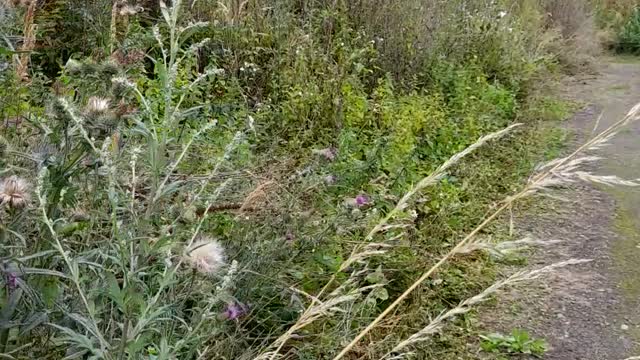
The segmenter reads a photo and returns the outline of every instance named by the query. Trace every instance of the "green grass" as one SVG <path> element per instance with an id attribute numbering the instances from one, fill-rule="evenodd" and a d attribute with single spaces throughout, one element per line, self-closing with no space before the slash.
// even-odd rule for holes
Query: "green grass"
<path id="1" fill-rule="evenodd" d="M 0 156 L 1 181 L 14 174 L 30 183 L 27 208 L 1 205 L 0 233 L 7 244 L 0 253 L 3 286 L 1 292 L 6 326 L 0 345 L 20 358 L 61 358 L 72 352 L 101 359 L 198 358 L 198 351 L 217 358 L 252 358 L 278 347 L 277 337 L 287 338 L 281 351 L 300 359 L 329 358 L 413 283 L 418 276 L 478 224 L 496 203 L 519 190 L 537 163 L 556 156 L 564 135 L 552 128 L 571 111 L 568 104 L 549 96 L 532 96 L 558 68 L 554 53 L 540 46 L 549 34 L 540 33 L 540 4 L 497 20 L 502 4 L 474 3 L 474 17 L 466 16 L 454 0 L 423 19 L 404 1 L 373 9 L 368 2 L 301 5 L 296 1 L 269 2 L 273 7 L 201 1 L 193 8 L 151 8 L 145 16 L 123 15 L 106 0 L 83 9 L 99 22 L 88 24 L 78 18 L 79 1 L 60 2 L 38 15 L 41 43 L 55 30 L 54 45 L 33 56 L 32 82 L 23 82 L 7 72 L 0 74 L 3 117 L 29 119 L 5 132 L 8 156 Z M 439 314 L 487 287 L 499 277 L 500 266 L 525 263 L 523 256 L 496 260 L 482 252 L 454 258 L 402 305 L 395 318 L 372 331 L 368 347 L 354 348 L 355 356 L 378 358 Z M 442 179 L 418 192 L 384 224 L 390 226 L 367 237 L 413 186 L 480 138 L 518 121 L 525 124 L 515 132 L 480 148 L 449 169 Z M 470 312 L 419 351 L 425 360 L 468 355 L 462 338 L 477 346 L 476 318 Z M 316 304 L 315 298 L 343 300 L 288 336 L 288 331 Z M 381 244 L 374 254 L 342 267 L 355 251 L 371 243 Z M 483 235 L 508 241 L 508 225 L 502 222 L 488 227 Z M 64 41 L 81 23 L 90 29 L 80 41 Z M 5 32 L 23 29 L 19 8 Z M 415 52 L 408 44 L 423 44 L 425 51 Z M 210 21 L 189 29 L 196 19 Z M 389 22 L 371 22 L 382 14 Z"/>

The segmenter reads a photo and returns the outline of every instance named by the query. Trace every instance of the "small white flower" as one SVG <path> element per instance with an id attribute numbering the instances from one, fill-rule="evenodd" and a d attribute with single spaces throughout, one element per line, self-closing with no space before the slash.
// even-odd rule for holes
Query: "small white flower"
<path id="1" fill-rule="evenodd" d="M 225 260 L 224 248 L 217 241 L 207 237 L 203 237 L 189 248 L 187 251 L 186 261 L 196 270 L 204 274 L 213 274 L 219 271 L 224 266 Z"/>
<path id="2" fill-rule="evenodd" d="M 498 14 L 499 18 L 504 18 L 507 14 L 507 12 L 505 11 L 500 11 Z"/>

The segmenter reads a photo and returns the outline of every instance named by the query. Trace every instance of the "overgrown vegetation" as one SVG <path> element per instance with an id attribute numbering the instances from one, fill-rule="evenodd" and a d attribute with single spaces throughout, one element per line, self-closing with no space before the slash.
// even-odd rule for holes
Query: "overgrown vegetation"
<path id="1" fill-rule="evenodd" d="M 481 336 L 482 340 L 481 346 L 484 351 L 498 353 L 503 352 L 509 354 L 530 354 L 538 357 L 544 354 L 547 348 L 547 345 L 545 341 L 540 339 L 531 339 L 530 335 L 525 331 L 516 329 L 512 331 L 510 335 L 506 336 L 502 334 L 490 334 Z"/>
<path id="2" fill-rule="evenodd" d="M 604 46 L 608 48 L 619 52 L 636 53 L 640 47 L 640 30 L 638 27 L 638 8 L 640 5 L 637 0 L 595 0 L 596 8 L 596 20 L 602 30 L 600 38 Z"/>
<path id="3" fill-rule="evenodd" d="M 508 195 L 516 193 L 536 164 L 544 158 L 551 141 L 544 122 L 565 117 L 565 107 L 546 92 L 551 79 L 561 72 L 588 71 L 597 52 L 596 9 L 592 2 L 450 0 L 418 1 L 174 0 L 168 4 L 152 1 L 0 1 L 0 181 L 0 268 L 1 274 L 0 355 L 18 359 L 246 359 L 261 358 L 330 359 L 446 253 Z M 497 257 L 471 250 L 452 259 L 408 297 L 399 310 L 367 335 L 367 344 L 350 349 L 355 358 L 381 358 L 441 314 L 482 290 L 495 281 Z M 459 351 L 443 334 L 424 347 L 407 346 L 417 358 L 434 359 Z M 482 231 L 496 239 L 508 239 L 508 232 L 498 225 Z"/>

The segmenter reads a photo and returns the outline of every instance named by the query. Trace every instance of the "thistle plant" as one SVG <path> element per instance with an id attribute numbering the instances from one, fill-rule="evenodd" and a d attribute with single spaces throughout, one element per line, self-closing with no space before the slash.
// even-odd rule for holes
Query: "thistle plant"
<path id="1" fill-rule="evenodd" d="M 233 299 L 232 292 L 240 265 L 225 253 L 223 245 L 203 234 L 204 216 L 195 222 L 184 222 L 186 208 L 204 203 L 207 208 L 212 206 L 230 182 L 212 182 L 245 137 L 239 131 L 212 163 L 209 174 L 194 180 L 178 181 L 173 176 L 196 145 L 201 147 L 216 125 L 216 120 L 204 120 L 192 132 L 190 128 L 181 130 L 183 141 L 177 141 L 179 123 L 190 118 L 199 119 L 201 106 L 183 107 L 187 95 L 211 76 L 222 74 L 216 68 L 194 75 L 184 87 L 176 82 L 191 71 L 192 59 L 201 43 L 184 48 L 184 43 L 203 23 L 182 25 L 179 21 L 181 1 L 173 1 L 172 6 L 160 6 L 166 23 L 153 28 L 160 58 L 152 59 L 161 74 L 157 81 L 161 90 L 160 96 L 150 96 L 113 63 L 98 63 L 69 60 L 61 78 L 72 90 L 52 99 L 46 113 L 34 117 L 32 124 L 40 140 L 29 151 L 16 151 L 9 143 L 2 149 L 19 168 L 35 169 L 35 187 L 29 186 L 29 181 L 4 168 L 0 182 L 0 210 L 11 215 L 13 222 L 0 218 L 0 233 L 3 245 L 23 242 L 20 246 L 11 246 L 9 256 L 0 258 L 3 280 L 10 289 L 12 307 L 2 313 L 0 337 L 0 352 L 4 352 L 11 341 L 21 345 L 24 340 L 9 337 L 12 324 L 31 324 L 31 329 L 43 327 L 63 346 L 59 357 L 87 356 L 98 359 L 123 359 L 144 358 L 144 353 L 157 353 L 164 358 L 191 358 L 211 328 L 222 327 L 220 314 L 227 313 L 236 320 L 248 309 Z M 40 276 L 73 300 L 50 310 L 36 294 L 43 290 L 31 288 Z M 20 234 L 31 225 L 17 217 L 32 210 L 37 217 L 24 216 L 38 226 L 33 227 L 38 239 L 35 255 L 22 256 L 27 241 Z M 180 200 L 170 207 L 164 206 L 169 198 Z M 170 325 L 164 321 L 169 317 L 182 319 Z M 30 308 L 48 316 L 35 318 Z M 139 107 L 138 111 L 120 111 L 131 107 Z M 94 79 L 90 84 L 84 78 Z"/>
<path id="2" fill-rule="evenodd" d="M 169 158 L 168 153 L 168 145 L 173 139 L 174 132 L 179 122 L 198 112 L 201 106 L 186 108 L 181 107 L 187 95 L 203 81 L 209 77 L 223 74 L 222 69 L 210 68 L 189 82 L 185 87 L 177 88 L 176 83 L 180 66 L 190 57 L 195 56 L 197 50 L 205 44 L 208 38 L 182 51 L 181 47 L 197 29 L 207 25 L 205 22 L 191 23 L 184 26 L 179 25 L 179 19 L 182 1 L 176 0 L 170 8 L 162 0 L 160 4 L 161 12 L 166 24 L 168 33 L 168 46 L 158 25 L 153 26 L 153 33 L 161 54 L 161 59 L 152 59 L 160 75 L 160 87 L 163 95 L 161 113 L 152 110 L 150 101 L 132 82 L 122 77 L 114 79 L 115 84 L 131 89 L 142 105 L 142 114 L 145 120 L 137 123 L 138 127 L 137 131 L 145 137 L 149 150 L 149 157 L 148 161 L 151 171 L 151 194 L 147 210 L 147 215 L 151 213 L 159 201 L 178 190 L 176 186 L 167 187 L 167 183 L 173 171 L 180 165 L 193 141 L 216 125 L 214 121 L 205 124 L 182 149 L 177 158 Z"/>
<path id="3" fill-rule="evenodd" d="M 224 250 L 218 242 L 214 240 L 206 238 L 201 238 L 188 249 L 186 261 L 196 270 L 204 274 L 213 274 L 219 271 L 224 264 L 225 260 Z"/>

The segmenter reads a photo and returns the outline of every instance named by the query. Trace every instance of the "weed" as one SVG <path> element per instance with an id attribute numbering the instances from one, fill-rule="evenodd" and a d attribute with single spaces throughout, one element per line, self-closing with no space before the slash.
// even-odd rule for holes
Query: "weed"
<path id="1" fill-rule="evenodd" d="M 636 9 L 630 16 L 620 31 L 619 37 L 618 50 L 622 52 L 638 53 L 640 50 L 640 9 Z"/>
<path id="2" fill-rule="evenodd" d="M 547 344 L 544 340 L 531 338 L 528 332 L 516 329 L 512 331 L 510 335 L 495 334 L 481 335 L 481 347 L 483 351 L 496 353 L 505 352 L 511 354 L 526 354 L 533 355 L 540 358 L 547 350 Z"/>

